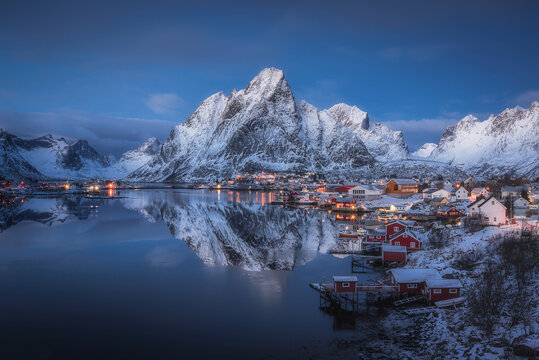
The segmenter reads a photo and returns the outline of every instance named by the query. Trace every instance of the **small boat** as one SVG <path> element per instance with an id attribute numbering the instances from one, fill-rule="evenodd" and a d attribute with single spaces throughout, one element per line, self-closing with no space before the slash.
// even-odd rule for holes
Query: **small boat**
<path id="1" fill-rule="evenodd" d="M 358 238 L 359 236 L 358 232 L 354 230 L 345 230 L 339 232 L 339 237 L 344 238 Z"/>

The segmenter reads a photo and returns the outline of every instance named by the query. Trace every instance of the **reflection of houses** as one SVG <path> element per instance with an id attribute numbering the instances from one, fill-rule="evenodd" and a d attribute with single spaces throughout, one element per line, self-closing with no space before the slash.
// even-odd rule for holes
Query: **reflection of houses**
<path id="1" fill-rule="evenodd" d="M 416 181 L 412 179 L 392 179 L 384 186 L 386 193 L 392 196 L 402 198 L 408 197 L 418 192 L 418 185 Z"/>
<path id="2" fill-rule="evenodd" d="M 489 198 L 480 198 L 467 206 L 467 216 L 480 216 L 485 224 L 492 225 L 498 225 L 505 224 L 506 220 L 506 207 L 502 203 L 492 196 L 487 197 Z"/>
<path id="3" fill-rule="evenodd" d="M 348 190 L 349 197 L 350 196 L 357 200 L 364 201 L 376 200 L 381 199 L 382 194 L 382 190 L 375 186 L 371 185 L 358 185 Z"/>
<path id="4" fill-rule="evenodd" d="M 356 207 L 357 201 L 350 197 L 345 197 L 347 198 L 340 198 L 336 199 L 335 204 L 335 208 L 338 209 L 356 209 Z"/>

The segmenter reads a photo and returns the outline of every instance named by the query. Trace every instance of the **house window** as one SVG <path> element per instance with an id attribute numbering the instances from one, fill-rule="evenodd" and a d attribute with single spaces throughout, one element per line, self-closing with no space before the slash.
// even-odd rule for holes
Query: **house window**
<path id="1" fill-rule="evenodd" d="M 495 216 L 493 220 L 494 220 L 495 223 L 496 221 L 496 217 Z"/>
<path id="2" fill-rule="evenodd" d="M 396 183 L 394 186 L 394 191 L 398 191 L 398 186 Z"/>
<path id="3" fill-rule="evenodd" d="M 395 246 L 400 246 L 400 242 L 395 242 L 395 244 L 394 242 Z"/>
<path id="4" fill-rule="evenodd" d="M 396 225 L 394 228 L 395 233 L 396 232 L 400 231 L 399 230 L 399 229 Z"/>
<path id="5" fill-rule="evenodd" d="M 441 289 L 434 289 L 433 292 L 435 294 L 441 294 Z"/>
<path id="6" fill-rule="evenodd" d="M 457 292 L 457 289 L 449 289 L 449 293 L 454 294 L 458 293 Z"/>
<path id="7" fill-rule="evenodd" d="M 415 248 L 415 242 L 411 242 L 410 245 L 411 248 Z"/>
<path id="8" fill-rule="evenodd" d="M 403 237 L 406 238 L 409 236 L 406 234 L 404 234 Z"/>
<path id="9" fill-rule="evenodd" d="M 492 201 L 492 205 L 496 204 L 494 203 L 496 202 Z"/>
<path id="10" fill-rule="evenodd" d="M 343 288 L 347 288 L 350 287 L 350 283 L 346 282 L 343 282 L 342 285 Z"/>
<path id="11" fill-rule="evenodd" d="M 407 287 L 410 288 L 417 288 L 417 284 L 407 284 Z"/>

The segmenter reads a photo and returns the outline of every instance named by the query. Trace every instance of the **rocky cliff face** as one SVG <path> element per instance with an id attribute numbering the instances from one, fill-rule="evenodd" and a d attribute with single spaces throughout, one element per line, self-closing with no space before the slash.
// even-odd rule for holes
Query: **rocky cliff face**
<path id="1" fill-rule="evenodd" d="M 469 114 L 455 125 L 446 129 L 437 147 L 430 155 L 429 159 L 446 162 L 473 173 L 491 175 L 512 175 L 534 177 L 539 176 L 539 119 L 539 102 L 533 102 L 528 109 L 515 108 L 506 110 L 497 115 L 491 115 L 486 121 L 480 121 Z"/>
<path id="2" fill-rule="evenodd" d="M 382 162 L 402 159 L 406 159 L 408 155 L 408 148 L 401 131 L 393 131 L 386 126 L 380 123 L 373 123 L 371 124 L 367 113 L 361 110 L 356 107 L 341 103 L 334 106 L 327 110 L 328 113 L 359 136 L 369 151 L 377 160 Z"/>
<path id="3" fill-rule="evenodd" d="M 207 98 L 184 123 L 175 127 L 155 158 L 147 164 L 130 175 L 129 179 L 149 181 L 179 181 L 225 177 L 241 172 L 306 170 L 321 171 L 357 167 L 372 164 L 374 160 L 358 135 L 326 112 L 322 112 L 306 102 L 296 100 L 282 71 L 271 68 L 264 70 L 250 82 L 244 90 L 234 91 L 227 97 L 222 92 Z"/>

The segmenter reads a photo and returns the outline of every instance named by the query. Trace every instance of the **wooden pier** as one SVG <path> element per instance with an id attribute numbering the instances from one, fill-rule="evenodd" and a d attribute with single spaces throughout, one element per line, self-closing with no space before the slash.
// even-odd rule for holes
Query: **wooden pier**
<path id="1" fill-rule="evenodd" d="M 338 311 L 336 312 L 359 313 L 359 294 L 365 294 L 365 301 L 368 306 L 369 294 L 374 294 L 377 299 L 381 301 L 382 294 L 390 294 L 395 295 L 398 289 L 396 286 L 386 285 L 363 285 L 357 284 L 355 292 L 335 292 L 333 283 L 310 283 L 309 286 L 320 293 L 320 308 L 325 310 Z"/>

